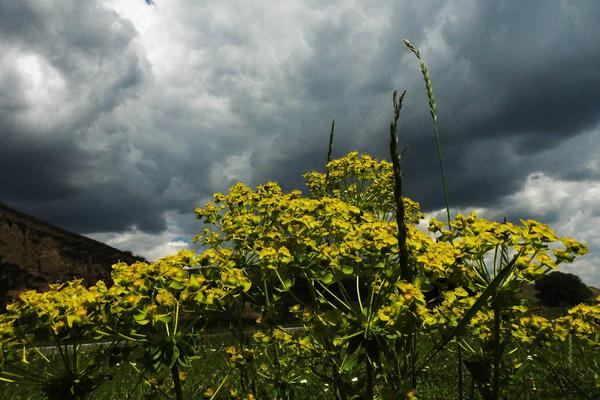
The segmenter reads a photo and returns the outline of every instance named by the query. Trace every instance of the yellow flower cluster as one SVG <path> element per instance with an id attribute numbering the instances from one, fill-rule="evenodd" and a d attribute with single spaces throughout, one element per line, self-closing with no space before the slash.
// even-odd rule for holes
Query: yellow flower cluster
<path id="1" fill-rule="evenodd" d="M 239 268 L 206 269 L 185 271 L 185 267 L 193 268 L 206 262 L 206 255 L 197 256 L 193 251 L 185 250 L 173 256 L 167 257 L 152 263 L 138 262 L 132 265 L 122 263 L 114 265 L 112 276 L 114 284 L 108 291 L 112 298 L 111 313 L 119 316 L 119 320 L 123 320 L 127 314 L 134 319 L 136 325 L 144 325 L 167 324 L 175 318 L 175 310 L 180 308 L 182 312 L 198 313 L 204 310 L 213 310 L 222 307 L 227 297 L 249 289 L 250 283 Z"/>
<path id="2" fill-rule="evenodd" d="M 262 331 L 258 331 L 253 334 L 253 340 L 258 343 L 265 345 L 266 344 L 276 344 L 280 347 L 286 347 L 286 352 L 298 357 L 315 350 L 315 345 L 307 334 L 301 331 L 291 332 L 281 327 L 275 327 L 271 332 Z"/>
<path id="3" fill-rule="evenodd" d="M 226 355 L 228 364 L 232 367 L 238 368 L 244 365 L 244 364 L 252 362 L 255 356 L 255 350 L 247 348 L 241 349 L 235 346 L 228 346 L 225 350 Z"/>
<path id="4" fill-rule="evenodd" d="M 291 282 L 293 276 L 301 271 L 316 279 L 322 279 L 328 283 L 368 268 L 382 268 L 391 256 L 397 252 L 396 225 L 392 223 L 378 220 L 375 216 L 337 198 L 312 199 L 302 198 L 295 192 L 284 194 L 276 184 L 270 183 L 253 190 L 241 184 L 235 185 L 227 195 L 215 195 L 215 201 L 196 211 L 197 216 L 205 223 L 214 225 L 215 229 L 208 228 L 196 238 L 204 245 L 212 247 L 205 254 L 205 263 L 220 265 L 232 264 L 248 268 L 254 265 L 275 272 L 284 288 Z"/>
<path id="5" fill-rule="evenodd" d="M 569 333 L 574 335 L 579 338 L 596 347 L 600 347 L 600 296 L 597 296 L 595 304 L 580 304 L 570 309 L 567 316 L 561 317 L 556 320 L 558 328 L 554 331 L 561 334 L 556 336 L 563 341 Z"/>
<path id="6" fill-rule="evenodd" d="M 396 290 L 388 296 L 389 303 L 379 309 L 377 314 L 378 320 L 382 322 L 385 327 L 393 331 L 407 331 L 414 330 L 421 327 L 426 321 L 430 321 L 432 317 L 430 311 L 427 307 L 424 295 L 419 288 L 412 284 L 404 281 L 400 281 L 395 284 Z"/>
<path id="7" fill-rule="evenodd" d="M 560 324 L 553 324 L 552 321 L 540 316 L 533 315 L 518 318 L 512 325 L 512 336 L 522 343 L 529 344 L 539 343 L 542 344 L 547 344 L 556 339 L 557 332 L 560 336 L 564 330 L 562 330 Z"/>
<path id="8" fill-rule="evenodd" d="M 4 365 L 5 361 L 9 361 L 14 360 L 15 352 L 19 346 L 19 343 L 15 340 L 15 336 L 14 319 L 8 318 L 10 317 L 4 314 L 0 314 L 0 371 L 2 370 Z"/>
<path id="9" fill-rule="evenodd" d="M 375 159 L 369 155 L 352 152 L 338 159 L 330 161 L 326 166 L 326 173 L 317 172 L 315 171 L 304 174 L 305 181 L 312 198 L 321 199 L 325 197 L 332 197 L 340 199 L 347 203 L 358 207 L 362 210 L 370 212 L 389 220 L 395 211 L 395 206 L 393 189 L 394 185 L 393 171 L 391 162 Z M 423 216 L 420 210 L 419 204 L 405 197 L 404 204 L 407 224 L 417 223 Z"/>
<path id="10" fill-rule="evenodd" d="M 0 368 L 6 358 L 15 361 L 15 350 L 20 349 L 22 362 L 27 362 L 27 354 L 34 352 L 37 340 L 55 339 L 60 343 L 76 343 L 93 340 L 130 340 L 146 343 L 145 349 L 153 359 L 151 367 L 155 370 L 175 362 L 185 365 L 195 351 L 190 344 L 189 332 L 180 333 L 184 320 L 208 319 L 211 312 L 222 310 L 235 296 L 250 288 L 250 283 L 241 270 L 234 268 L 208 269 L 201 271 L 192 269 L 202 260 L 191 251 L 183 251 L 178 254 L 152 263 L 139 262 L 129 265 L 122 263 L 114 265 L 112 274 L 113 284 L 108 287 L 102 280 L 88 288 L 79 280 L 50 285 L 50 289 L 44 292 L 26 291 L 20 294 L 17 300 L 7 306 L 7 313 L 0 316 Z M 164 342 L 172 348 L 162 348 Z M 183 267 L 193 267 L 189 272 Z M 192 324 L 192 330 L 198 328 Z"/>
<path id="11" fill-rule="evenodd" d="M 557 267 L 561 262 L 573 260 L 576 255 L 583 255 L 587 253 L 587 248 L 579 242 L 569 238 L 560 238 L 545 224 L 531 220 L 521 220 L 521 225 L 516 225 L 509 222 L 499 222 L 482 219 L 477 217 L 476 212 L 466 216 L 459 213 L 451 223 L 452 230 L 445 229 L 444 224 L 431 218 L 429 230 L 439 235 L 436 241 L 451 243 L 455 250 L 454 256 L 469 267 L 472 271 L 478 285 L 485 286 L 490 282 L 494 275 L 485 266 L 487 256 L 492 254 L 494 263 L 491 267 L 493 271 L 498 271 L 504 257 L 510 257 L 517 255 L 515 262 L 516 270 L 513 278 L 530 282 L 535 280 Z M 509 252 L 502 255 L 502 249 Z"/>
<path id="12" fill-rule="evenodd" d="M 105 306 L 110 302 L 104 282 L 99 281 L 93 286 L 87 289 L 79 279 L 62 284 L 50 284 L 50 290 L 43 292 L 38 292 L 33 290 L 22 292 L 16 301 L 7 306 L 7 313 L 15 319 L 15 326 L 31 321 L 35 321 L 31 334 L 44 336 L 48 330 L 55 335 L 62 337 L 68 337 L 73 338 L 82 336 L 97 337 L 96 328 L 100 328 L 105 324 L 107 317 Z"/>

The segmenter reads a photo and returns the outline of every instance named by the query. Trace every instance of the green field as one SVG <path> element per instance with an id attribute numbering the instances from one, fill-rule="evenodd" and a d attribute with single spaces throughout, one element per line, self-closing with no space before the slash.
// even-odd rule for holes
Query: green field
<path id="1" fill-rule="evenodd" d="M 595 387 L 600 380 L 600 351 L 593 351 L 573 340 L 562 343 L 555 343 L 551 347 L 541 348 L 535 353 L 518 356 L 527 360 L 517 378 L 508 383 L 510 399 L 600 399 L 600 388 Z M 199 352 L 201 358 L 193 362 L 192 368 L 185 370 L 186 376 L 183 385 L 184 398 L 189 399 L 211 398 L 206 393 L 209 388 L 216 389 L 223 381 L 224 377 L 229 376 L 214 399 L 232 399 L 241 398 L 240 371 L 230 368 L 225 349 L 234 341 L 219 336 L 210 340 L 211 344 L 200 345 Z M 174 397 L 169 391 L 172 384 L 169 374 L 165 372 L 145 379 L 130 363 L 125 362 L 121 364 L 102 368 L 107 377 L 100 387 L 87 398 L 105 400 L 138 399 L 169 399 Z M 456 352 L 442 351 L 420 376 L 417 387 L 417 398 L 435 400 L 458 399 Z M 310 372 L 306 371 L 293 390 L 295 400 L 324 399 L 335 399 L 328 387 L 311 377 Z M 0 384 L 0 400 L 44 399 L 44 395 L 37 384 Z M 464 372 L 464 399 L 482 399 L 477 393 L 471 393 L 469 373 Z M 278 399 L 276 392 L 272 390 L 265 398 Z M 57 366 L 41 363 L 42 368 L 50 369 Z M 131 355 L 131 363 L 135 364 L 135 355 Z M 230 396 L 232 388 L 238 395 Z M 358 393 L 361 382 L 356 381 Z M 262 383 L 269 387 L 274 382 Z"/>

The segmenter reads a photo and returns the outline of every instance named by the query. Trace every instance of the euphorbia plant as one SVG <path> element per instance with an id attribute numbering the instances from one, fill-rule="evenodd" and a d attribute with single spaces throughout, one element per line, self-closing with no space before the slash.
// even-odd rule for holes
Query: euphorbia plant
<path id="1" fill-rule="evenodd" d="M 311 198 L 302 197 L 300 192 L 285 193 L 274 183 L 263 185 L 254 190 L 242 184 L 235 185 L 228 194 L 215 194 L 215 200 L 196 212 L 198 217 L 209 226 L 197 239 L 210 249 L 204 253 L 208 264 L 225 265 L 231 263 L 242 266 L 253 284 L 247 296 L 262 312 L 261 322 L 275 324 L 282 322 L 279 313 L 295 303 L 303 311 L 296 321 L 303 323 L 315 345 L 325 351 L 319 354 L 332 356 L 331 364 L 344 371 L 351 365 L 350 373 L 329 375 L 322 371 L 314 371 L 319 377 L 339 390 L 353 386 L 343 380 L 358 377 L 369 391 L 381 384 L 396 386 L 397 393 L 405 393 L 409 385 L 406 355 L 390 349 L 389 338 L 408 336 L 421 328 L 424 320 L 429 318 L 424 296 L 417 285 L 401 279 L 399 272 L 396 222 L 390 218 L 394 205 L 386 200 L 389 207 L 378 209 L 376 204 L 390 196 L 390 190 L 377 189 L 378 198 L 363 193 L 373 181 L 372 168 L 389 172 L 392 164 L 353 154 L 328 164 L 333 185 L 346 180 L 351 193 L 342 190 L 337 197 L 318 197 L 318 184 L 324 176 L 314 173 L 309 176 L 314 193 Z M 409 246 L 423 252 L 434 241 L 416 230 L 415 225 L 421 215 L 417 204 L 407 199 L 405 203 L 409 225 Z M 346 171 L 346 175 L 338 174 L 338 168 Z M 370 203 L 371 213 L 354 204 L 368 209 Z M 353 184 L 362 187 L 355 190 Z"/>
<path id="2" fill-rule="evenodd" d="M 96 341 L 101 337 L 107 321 L 107 306 L 109 302 L 106 285 L 101 280 L 87 289 L 80 279 L 60 284 L 52 284 L 46 292 L 28 291 L 21 293 L 15 301 L 7 306 L 7 312 L 0 320 L 0 338 L 4 338 L 2 345 L 4 354 L 9 351 L 4 358 L 4 371 L 0 370 L 0 378 L 10 382 L 35 384 L 39 386 L 48 399 L 85 398 L 111 377 L 108 362 L 108 354 L 117 345 L 117 341 L 97 346 L 90 350 L 82 351 L 82 344 Z M 40 343 L 51 349 L 54 354 L 40 348 Z"/>
<path id="3" fill-rule="evenodd" d="M 571 239 L 559 239 L 545 224 L 527 220 L 520 226 L 483 220 L 474 216 L 457 216 L 450 231 L 437 221 L 431 220 L 431 229 L 438 237 L 432 238 L 416 227 L 421 215 L 417 204 L 405 198 L 408 260 L 415 272 L 413 282 L 402 279 L 398 258 L 397 223 L 392 217 L 396 207 L 391 200 L 391 164 L 353 153 L 327 164 L 328 174 L 314 172 L 306 175 L 311 194 L 307 199 L 297 191 L 285 193 L 273 182 L 254 189 L 238 183 L 228 194 L 216 194 L 213 201 L 197 211 L 197 215 L 208 227 L 196 238 L 209 248 L 201 257 L 206 265 L 238 265 L 253 284 L 245 299 L 260 308 L 262 324 L 273 326 L 283 322 L 282 311 L 292 306 L 296 321 L 304 325 L 316 352 L 314 374 L 335 389 L 341 398 L 352 398 L 357 389 L 348 381 L 356 377 L 368 398 L 383 387 L 394 396 L 406 394 L 414 384 L 414 377 L 430 358 L 407 353 L 406 338 L 433 331 L 442 331 L 441 347 L 470 328 L 482 339 L 493 341 L 484 350 L 491 363 L 490 386 L 499 387 L 500 363 L 505 347 L 501 334 L 524 311 L 509 301 L 519 288 L 557 265 L 585 252 L 585 247 Z M 477 333 L 489 322 L 498 334 L 484 337 Z M 417 357 L 422 361 L 415 367 Z"/>
<path id="4" fill-rule="evenodd" d="M 186 368 L 190 366 L 190 361 L 196 358 L 196 341 L 199 334 L 210 320 L 216 318 L 236 296 L 250 287 L 250 283 L 243 275 L 241 270 L 230 265 L 221 265 L 217 268 L 198 269 L 207 257 L 190 251 L 182 251 L 176 255 L 164 258 L 152 263 L 139 262 L 132 265 L 122 264 L 115 265 L 112 275 L 114 283 L 109 292 L 112 298 L 110 329 L 105 334 L 112 336 L 122 337 L 137 344 L 143 351 L 142 364 L 148 372 L 158 372 L 166 368 L 170 370 L 173 383 L 173 390 L 178 400 L 183 398 L 180 375 L 180 367 Z"/>
<path id="5" fill-rule="evenodd" d="M 462 335 L 462 346 L 470 351 L 464 362 L 471 374 L 474 384 L 484 399 L 498 399 L 502 388 L 517 370 L 505 355 L 512 353 L 515 348 L 528 344 L 525 340 L 528 336 L 520 331 L 519 327 L 527 328 L 530 321 L 535 321 L 541 317 L 523 316 L 528 308 L 516 301 L 516 295 L 522 287 L 556 268 L 561 262 L 571 262 L 576 256 L 585 254 L 587 250 L 581 243 L 569 238 L 559 238 L 547 225 L 531 220 L 523 220 L 521 226 L 506 222 L 494 222 L 479 218 L 474 214 L 466 216 L 459 213 L 451 223 L 452 230 L 445 229 L 444 224 L 434 219 L 430 219 L 430 230 L 437 235 L 436 241 L 451 246 L 457 256 L 453 265 L 465 271 L 459 284 L 464 288 L 460 296 L 448 296 L 456 292 L 445 292 L 446 300 L 435 309 L 442 325 L 456 326 L 458 319 L 495 280 L 497 284 L 494 292 L 469 322 L 468 334 Z"/>

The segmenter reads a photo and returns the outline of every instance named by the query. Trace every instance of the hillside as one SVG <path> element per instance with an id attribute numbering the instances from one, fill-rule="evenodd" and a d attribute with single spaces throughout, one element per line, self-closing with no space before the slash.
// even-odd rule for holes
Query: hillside
<path id="1" fill-rule="evenodd" d="M 530 306 L 537 307 L 541 307 L 541 302 L 536 296 L 537 291 L 534 284 L 530 284 L 522 287 L 519 294 L 519 298 L 525 299 Z M 594 299 L 600 295 L 600 289 L 593 287 L 589 286 L 589 288 L 593 294 Z"/>
<path id="2" fill-rule="evenodd" d="M 44 289 L 48 283 L 57 282 L 80 277 L 90 282 L 109 277 L 111 265 L 120 261 L 131 263 L 141 258 L 78 234 L 63 229 L 20 212 L 0 202 L 0 304 L 25 288 Z"/>

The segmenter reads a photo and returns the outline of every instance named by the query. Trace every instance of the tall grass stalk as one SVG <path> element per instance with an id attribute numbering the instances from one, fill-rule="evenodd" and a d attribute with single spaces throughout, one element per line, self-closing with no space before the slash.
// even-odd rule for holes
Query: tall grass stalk
<path id="1" fill-rule="evenodd" d="M 447 182 L 446 178 L 440 138 L 436 104 L 431 81 L 427 67 L 420 54 L 419 49 L 409 41 L 405 39 L 404 44 L 416 57 L 419 62 L 427 93 L 429 108 L 434 130 L 441 177 L 448 225 L 449 230 L 452 230 L 450 213 L 448 195 Z M 462 360 L 462 348 L 457 343 L 457 367 L 458 381 L 459 399 L 463 400 L 463 383 Z"/>
<path id="2" fill-rule="evenodd" d="M 394 200 L 396 208 L 397 236 L 399 251 L 400 277 L 410 282 L 414 282 L 415 274 L 414 268 L 408 263 L 407 234 L 407 229 L 405 219 L 405 213 L 404 202 L 402 196 L 402 179 L 401 156 L 398 152 L 397 146 L 398 142 L 398 122 L 406 90 L 399 97 L 397 91 L 393 91 L 393 110 L 394 114 L 390 127 L 390 154 L 392 162 L 394 181 Z M 410 367 L 411 387 L 415 389 L 417 381 L 416 364 L 416 336 L 414 331 L 403 343 Z"/>
<path id="3" fill-rule="evenodd" d="M 560 367 L 551 361 L 546 357 L 542 355 L 541 357 L 545 364 L 550 367 L 550 368 L 557 378 L 559 377 L 566 381 L 579 395 L 579 398 L 587 400 L 597 400 L 599 397 L 593 397 L 589 394 L 577 383 L 573 381 L 567 372 L 566 372 Z M 569 350 L 566 351 L 569 352 Z"/>
<path id="4" fill-rule="evenodd" d="M 396 219 L 398 230 L 399 261 L 401 278 L 405 279 L 411 283 L 414 278 L 414 272 L 408 261 L 408 252 L 406 242 L 406 229 L 404 203 L 402 197 L 402 182 L 401 159 L 397 149 L 398 135 L 398 121 L 406 90 L 399 97 L 397 91 L 393 91 L 393 98 L 394 116 L 390 126 L 390 153 L 392 161 L 394 180 L 394 199 L 396 207 Z"/>
<path id="5" fill-rule="evenodd" d="M 420 51 L 409 41 L 405 39 L 404 42 L 405 46 L 415 55 L 419 62 L 427 93 L 430 113 L 432 119 L 436 143 L 444 195 L 444 200 L 446 211 L 449 228 L 451 229 L 450 224 L 450 216 L 448 196 L 447 182 L 445 174 L 444 163 L 442 153 L 438 122 L 437 112 L 434 94 L 433 93 L 432 84 L 427 67 L 420 54 Z"/>
<path id="6" fill-rule="evenodd" d="M 333 143 L 335 127 L 335 118 L 334 120 L 333 118 L 332 123 L 330 130 L 329 141 L 328 146 L 327 163 L 329 163 L 331 161 L 332 157 Z"/>
<path id="7" fill-rule="evenodd" d="M 335 119 L 333 119 L 330 131 L 329 138 L 328 147 L 327 160 L 326 164 L 328 164 L 331 160 L 332 156 L 333 144 L 335 125 Z M 327 191 L 329 181 L 329 177 L 330 173 L 328 168 L 326 168 L 325 187 L 325 191 Z"/>

